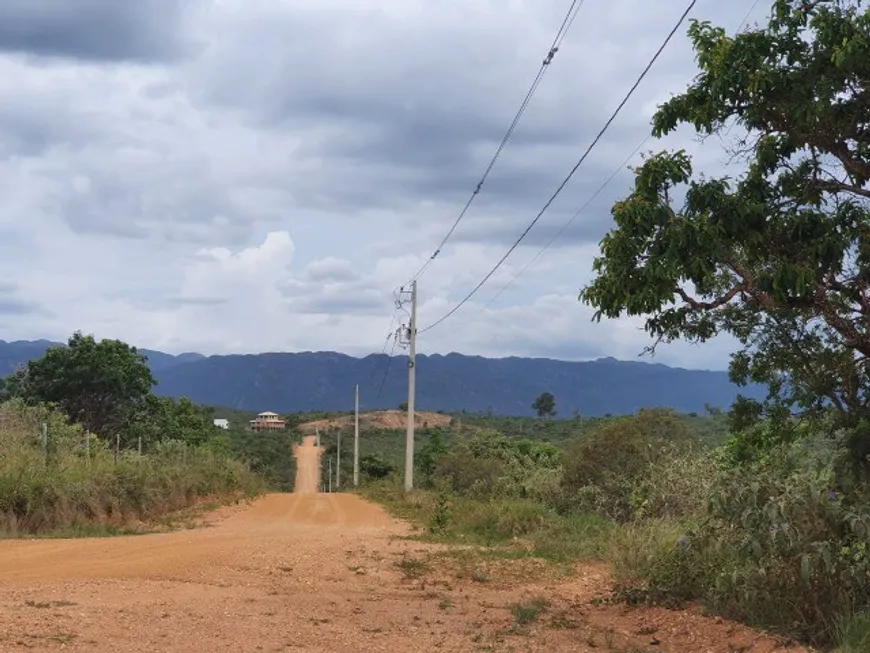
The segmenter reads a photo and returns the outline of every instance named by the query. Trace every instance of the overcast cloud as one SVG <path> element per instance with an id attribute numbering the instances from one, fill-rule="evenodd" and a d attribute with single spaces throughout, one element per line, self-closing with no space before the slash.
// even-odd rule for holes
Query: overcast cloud
<path id="1" fill-rule="evenodd" d="M 164 351 L 236 352 L 334 350 L 357 354 L 381 351 L 393 317 L 393 290 L 408 279 L 433 251 L 474 188 L 543 59 L 570 1 L 544 1 L 303 0 L 4 0 L 0 13 L 0 339 L 63 339 L 76 329 Z M 423 328 L 446 312 L 480 280 L 527 225 L 594 137 L 684 8 L 682 0 L 587 0 L 520 125 L 465 220 L 420 281 L 420 324 Z M 492 300 L 646 137 L 654 106 L 686 86 L 696 72 L 684 27 L 550 212 L 478 296 L 450 319 L 420 338 L 419 351 L 587 359 L 608 356 L 634 359 L 648 342 L 637 319 L 595 324 L 577 297 L 610 220 L 610 205 L 628 190 L 630 174 L 623 170 L 543 256 L 496 299 Z M 657 361 L 695 368 L 724 368 L 731 343 L 722 341 L 699 347 L 675 345 L 661 349 Z M 702 0 L 692 15 L 736 29 L 753 0 L 718 3 Z M 644 147 L 688 146 L 714 171 L 724 158 L 716 141 L 699 146 L 686 134 Z M 767 3 L 760 3 L 751 20 L 763 20 Z"/>

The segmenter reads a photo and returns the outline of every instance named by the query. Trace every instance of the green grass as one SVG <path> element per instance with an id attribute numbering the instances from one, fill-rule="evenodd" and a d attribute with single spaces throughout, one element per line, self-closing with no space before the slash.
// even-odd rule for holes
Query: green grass
<path id="1" fill-rule="evenodd" d="M 865 653 L 870 650 L 870 614 L 864 613 L 861 613 L 844 618 L 837 626 L 836 631 L 836 637 L 838 644 L 835 653 Z"/>
<path id="2" fill-rule="evenodd" d="M 141 455 L 125 451 L 117 461 L 107 443 L 92 438 L 88 447 L 84 447 L 84 435 L 80 428 L 55 420 L 49 426 L 50 446 L 46 455 L 33 433 L 37 431 L 29 408 L 0 403 L 0 537 L 69 537 L 125 535 L 148 530 L 190 526 L 198 512 L 209 507 L 257 495 L 264 490 L 264 482 L 243 464 L 229 456 L 171 441 L 159 443 L 152 453 Z"/>
<path id="3" fill-rule="evenodd" d="M 536 597 L 515 603 L 509 606 L 511 614 L 513 615 L 515 622 L 518 626 L 522 626 L 527 625 L 537 620 L 540 616 L 550 605 L 549 600 L 544 597 Z"/>
<path id="4" fill-rule="evenodd" d="M 593 515 L 562 515 L 538 502 L 519 499 L 479 500 L 452 496 L 449 509 L 450 518 L 447 526 L 433 533 L 427 529 L 438 506 L 438 494 L 427 491 L 419 491 L 406 495 L 398 481 L 392 480 L 370 485 L 362 489 L 362 494 L 371 500 L 385 506 L 392 515 L 411 522 L 418 527 L 417 537 L 429 541 L 487 547 L 490 555 L 511 558 L 536 557 L 555 563 L 567 563 L 579 560 L 601 560 L 610 552 L 610 542 L 615 526 L 607 519 Z"/>

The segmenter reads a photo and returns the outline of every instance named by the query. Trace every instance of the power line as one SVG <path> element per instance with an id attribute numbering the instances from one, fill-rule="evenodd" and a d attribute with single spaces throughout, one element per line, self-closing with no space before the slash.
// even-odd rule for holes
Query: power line
<path id="1" fill-rule="evenodd" d="M 482 311 L 489 307 L 529 269 L 564 233 L 582 213 L 628 164 L 637 153 L 653 136 L 647 135 L 624 161 L 613 172 L 604 182 L 573 215 L 562 227 L 513 278 L 494 295 L 481 310 Z M 754 0 L 735 31 L 740 32 L 758 5 L 760 0 Z"/>
<path id="2" fill-rule="evenodd" d="M 390 369 L 398 338 L 394 337 L 394 334 L 391 334 L 393 342 L 390 353 L 388 357 L 386 369 L 384 374 L 379 385 L 378 391 L 376 397 L 375 402 L 379 401 L 385 384 L 389 374 Z"/>
<path id="3" fill-rule="evenodd" d="M 391 320 L 389 330 L 384 342 L 380 355 L 382 356 L 386 354 L 386 350 L 387 346 L 394 335 L 393 325 L 395 324 L 397 311 L 394 311 Z M 378 367 L 377 362 L 373 367 L 370 373 L 369 378 L 371 379 L 374 375 Z"/>
<path id="4" fill-rule="evenodd" d="M 441 251 L 454 232 L 476 198 L 504 148 L 511 137 L 520 120 L 547 71 L 549 66 L 564 40 L 585 0 L 572 0 L 571 5 L 547 54 L 540 67 L 536 76 L 496 151 L 471 195 L 456 219 L 433 253 L 413 277 L 411 281 L 418 279 L 428 268 Z"/>
<path id="5" fill-rule="evenodd" d="M 501 295 L 505 291 L 540 258 L 549 247 L 564 233 L 583 212 L 625 167 L 643 146 L 652 136 L 647 136 L 598 188 L 561 228 L 513 278 L 495 294 L 481 310 L 484 310 L 494 303 Z"/>
<path id="6" fill-rule="evenodd" d="M 760 0 L 754 0 L 754 1 L 744 16 L 741 22 L 736 31 L 739 32 L 747 22 L 751 15 L 759 4 Z"/>
<path id="7" fill-rule="evenodd" d="M 640 84 L 697 2 L 697 0 L 691 0 L 685 10 L 664 41 L 595 138 L 572 169 L 540 211 L 505 254 L 478 284 L 455 306 L 443 316 L 425 328 L 419 331 L 420 334 L 425 333 L 446 320 L 464 305 L 492 276 L 522 241 L 531 230 L 562 191 L 610 126 Z"/>
<path id="8" fill-rule="evenodd" d="M 395 308 L 391 322 L 390 331 L 383 346 L 382 355 L 386 352 L 387 345 L 392 339 L 392 345 L 383 377 L 381 379 L 375 401 L 379 400 L 388 377 L 395 350 L 398 344 L 402 344 L 400 336 L 404 327 L 401 323 L 396 330 L 393 330 L 393 326 L 400 311 L 408 312 L 404 307 L 407 300 L 402 299 L 402 295 L 407 293 L 403 287 L 394 290 L 394 296 Z"/>

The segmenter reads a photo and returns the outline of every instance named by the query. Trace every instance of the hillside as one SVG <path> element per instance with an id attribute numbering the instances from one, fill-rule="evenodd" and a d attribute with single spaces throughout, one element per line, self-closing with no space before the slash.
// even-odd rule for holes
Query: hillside
<path id="1" fill-rule="evenodd" d="M 406 428 L 407 423 L 407 413 L 399 410 L 386 410 L 369 413 L 360 413 L 360 430 L 374 429 L 399 430 Z M 306 433 L 333 428 L 349 428 L 354 426 L 353 414 L 336 418 L 316 420 L 300 424 L 299 429 Z M 451 421 L 451 416 L 432 412 L 422 411 L 415 411 L 415 426 L 419 428 L 432 427 L 444 427 L 449 425 Z"/>
<path id="2" fill-rule="evenodd" d="M 689 370 L 648 363 L 618 361 L 612 358 L 586 362 L 576 362 L 512 357 L 499 359 L 452 354 L 417 357 L 419 410 L 486 412 L 502 415 L 531 415 L 531 401 L 544 390 L 556 395 L 558 414 L 569 417 L 575 410 L 586 416 L 631 413 L 642 407 L 669 406 L 683 412 L 702 412 L 706 404 L 726 408 L 741 390 L 729 382 L 726 372 Z M 199 403 L 253 411 L 272 410 L 284 413 L 302 411 L 340 411 L 352 408 L 354 384 L 359 384 L 361 408 L 367 411 L 394 408 L 407 399 L 407 358 L 373 354 L 360 359 L 334 352 L 271 353 L 204 357 L 198 354 L 173 355 L 145 350 L 159 383 L 156 393 L 172 397 L 187 396 Z M 51 343 L 47 341 L 0 343 L 0 375 L 12 372 L 16 365 L 41 355 Z M 760 388 L 742 389 L 748 396 L 761 396 Z"/>

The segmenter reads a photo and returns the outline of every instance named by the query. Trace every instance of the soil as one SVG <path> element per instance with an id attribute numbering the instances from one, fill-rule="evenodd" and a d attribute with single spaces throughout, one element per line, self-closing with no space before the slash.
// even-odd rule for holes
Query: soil
<path id="1" fill-rule="evenodd" d="M 542 563 L 488 559 L 411 539 L 413 527 L 389 517 L 381 508 L 350 494 L 317 494 L 319 453 L 310 438 L 295 450 L 300 467 L 300 493 L 268 495 L 252 503 L 224 508 L 210 514 L 200 527 L 184 531 L 103 539 L 0 541 L 0 651 L 174 652 L 195 653 L 266 651 L 352 652 L 485 651 L 731 653 L 772 653 L 804 651 L 741 626 L 690 611 L 683 612 L 596 604 L 596 599 L 607 596 L 610 580 L 605 566 L 582 565 L 567 579 Z"/>
<path id="2" fill-rule="evenodd" d="M 360 429 L 371 429 L 376 428 L 393 430 L 404 429 L 407 424 L 407 412 L 398 410 L 388 410 L 360 414 Z M 332 419 L 314 421 L 301 424 L 299 428 L 306 433 L 313 433 L 318 429 L 326 431 L 331 428 L 353 428 L 355 418 L 351 415 Z M 448 426 L 452 418 L 448 415 L 433 412 L 415 411 L 415 428 Z"/>

